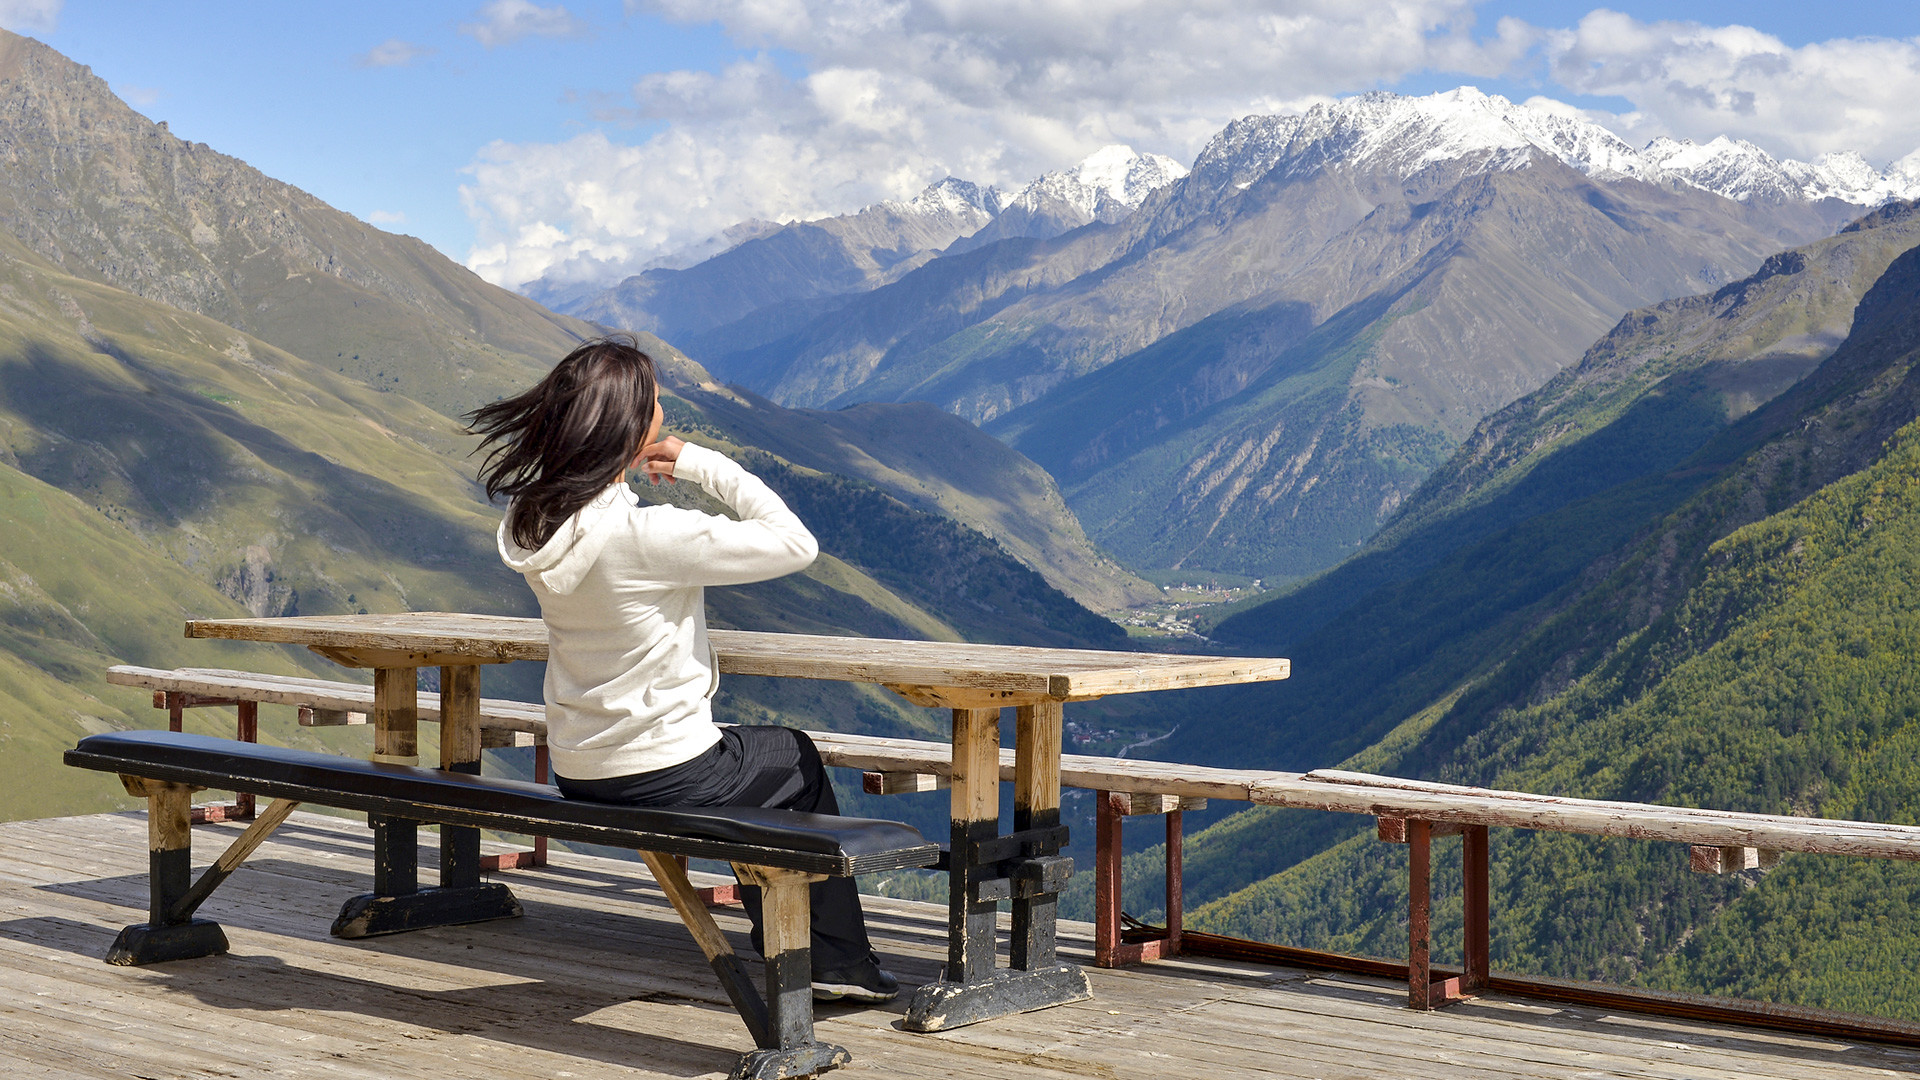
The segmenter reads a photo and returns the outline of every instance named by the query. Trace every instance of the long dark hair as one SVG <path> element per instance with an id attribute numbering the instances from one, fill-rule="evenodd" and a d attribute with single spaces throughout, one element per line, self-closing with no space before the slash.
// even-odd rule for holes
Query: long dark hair
<path id="1" fill-rule="evenodd" d="M 490 403 L 467 414 L 471 433 L 485 436 L 478 450 L 487 453 L 478 474 L 490 498 L 510 497 L 509 535 L 520 548 L 535 550 L 543 546 L 560 526 L 620 477 L 646 437 L 653 418 L 657 397 L 654 362 L 631 338 L 613 337 L 586 341 L 562 359 L 540 383 L 517 396 Z"/>

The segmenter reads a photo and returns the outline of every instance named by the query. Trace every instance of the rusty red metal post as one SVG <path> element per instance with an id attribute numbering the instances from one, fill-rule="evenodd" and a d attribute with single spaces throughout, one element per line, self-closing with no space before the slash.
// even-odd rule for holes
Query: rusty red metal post
<path id="1" fill-rule="evenodd" d="M 1121 958 L 1121 827 L 1122 811 L 1116 804 L 1116 799 L 1124 799 L 1125 795 L 1104 791 L 1096 791 L 1095 914 L 1095 964 L 1100 967 L 1116 967 L 1128 961 Z"/>
<path id="2" fill-rule="evenodd" d="M 1430 958 L 1431 936 L 1431 827 L 1428 821 L 1410 820 L 1405 824 L 1409 859 L 1409 948 L 1408 953 L 1409 1007 L 1418 1010 L 1433 1009 Z"/>
<path id="3" fill-rule="evenodd" d="M 530 869 L 548 865 L 548 838 L 544 836 L 534 836 L 532 849 L 505 852 L 481 857 L 480 868 L 484 871 L 493 872 L 514 869 Z M 542 742 L 534 745 L 534 782 L 543 784 L 549 782 L 550 762 L 548 747 Z"/>
<path id="4" fill-rule="evenodd" d="M 1404 823 L 1404 839 L 1409 851 L 1409 941 L 1408 964 L 1409 1008 L 1428 1011 L 1463 999 L 1488 986 L 1490 949 L 1488 875 L 1488 832 L 1485 826 L 1448 826 L 1438 829 L 1431 822 L 1408 818 Z M 1463 917 L 1465 970 L 1459 975 L 1435 980 L 1431 966 L 1431 843 L 1436 833 L 1463 837 Z"/>
<path id="5" fill-rule="evenodd" d="M 1175 809 L 1166 813 L 1165 852 L 1165 914 L 1166 934 L 1162 955 L 1170 956 L 1179 954 L 1183 925 L 1183 885 L 1182 846 L 1183 834 L 1182 811 Z"/>
<path id="6" fill-rule="evenodd" d="M 169 730 L 176 732 L 183 731 L 184 713 L 186 708 L 208 706 L 235 706 L 237 711 L 235 739 L 247 742 L 258 742 L 258 702 L 230 698 L 208 697 L 180 691 L 155 691 L 154 706 L 167 709 Z M 250 793 L 237 793 L 232 804 L 218 804 L 191 808 L 189 819 L 192 824 L 236 820 L 252 820 L 255 815 L 254 796 Z"/>
<path id="7" fill-rule="evenodd" d="M 1460 982 L 1461 994 L 1471 994 L 1486 990 L 1490 975 L 1489 842 L 1487 825 L 1468 826 L 1462 834 L 1463 882 L 1463 920 L 1464 926 L 1463 971 Z"/>
<path id="8" fill-rule="evenodd" d="M 1122 822 L 1133 806 L 1128 793 L 1096 791 L 1095 888 L 1095 965 L 1110 968 L 1179 955 L 1183 921 L 1182 850 L 1182 818 L 1179 809 L 1166 812 L 1165 882 L 1166 927 L 1158 936 L 1143 937 L 1152 930 L 1136 931 L 1135 940 L 1127 941 L 1122 908 L 1123 857 Z"/>

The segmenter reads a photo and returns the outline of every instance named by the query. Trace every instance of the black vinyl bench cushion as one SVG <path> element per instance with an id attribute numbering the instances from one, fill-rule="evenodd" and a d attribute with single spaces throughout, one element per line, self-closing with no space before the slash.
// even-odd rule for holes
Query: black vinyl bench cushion
<path id="1" fill-rule="evenodd" d="M 902 823 L 760 808 L 722 807 L 645 808 L 565 798 L 551 785 L 386 763 L 169 731 L 140 730 L 88 736 L 63 755 L 66 765 L 223 790 L 247 790 L 255 794 L 417 820 L 550 836 L 555 838 L 843 876 L 935 864 L 939 847 Z"/>

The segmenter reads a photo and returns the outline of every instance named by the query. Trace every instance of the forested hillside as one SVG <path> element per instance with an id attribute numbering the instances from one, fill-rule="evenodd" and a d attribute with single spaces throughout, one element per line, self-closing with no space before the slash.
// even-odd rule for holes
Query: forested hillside
<path id="1" fill-rule="evenodd" d="M 1338 764 L 1410 776 L 1569 795 L 1909 822 L 1920 805 L 1911 747 L 1920 734 L 1920 682 L 1910 661 L 1920 626 L 1920 396 L 1920 251 L 1913 206 L 1894 206 L 1835 237 L 1773 259 L 1750 280 L 1630 315 L 1574 369 L 1487 422 L 1370 551 L 1300 590 L 1222 621 L 1216 633 L 1263 652 L 1282 648 L 1296 663 L 1289 685 L 1198 696 L 1161 756 L 1305 768 Z M 1852 1009 L 1920 1016 L 1920 986 L 1905 964 L 1920 876 L 1900 867 L 1796 856 L 1774 870 L 1724 878 L 1690 874 L 1681 847 L 1514 832 L 1495 839 L 1494 965 L 1511 970 L 1733 992 Z M 1396 956 L 1404 949 L 1404 853 L 1341 816 L 1256 810 L 1223 821 L 1189 843 L 1189 892 L 1221 897 L 1192 919 L 1203 927 L 1317 947 Z"/>

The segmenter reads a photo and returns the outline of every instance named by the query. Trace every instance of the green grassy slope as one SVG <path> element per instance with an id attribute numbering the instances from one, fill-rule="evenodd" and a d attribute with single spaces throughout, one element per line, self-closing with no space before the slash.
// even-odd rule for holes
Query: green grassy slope
<path id="1" fill-rule="evenodd" d="M 384 232 L 202 144 L 187 143 L 129 108 L 88 70 L 35 41 L 0 31 L 0 133 L 11 150 L 0 163 L 0 224 L 30 251 L 79 281 L 106 285 L 238 328 L 247 341 L 265 342 L 366 388 L 397 394 L 451 417 L 530 384 L 580 339 L 600 329 L 487 283 L 416 239 Z M 919 458 L 878 431 L 919 427 L 917 416 L 852 423 L 767 406 L 739 442 L 755 446 L 755 434 L 778 440 L 807 464 L 881 483 L 915 504 L 1007 538 L 1010 551 L 1083 600 L 1107 610 L 1145 598 L 1152 589 L 1094 552 L 1043 471 L 955 421 L 936 432 L 968 453 Z M 662 341 L 643 335 L 678 389 L 726 398 L 708 374 Z M 987 455 L 1005 467 L 969 470 L 954 463 Z"/>
<path id="2" fill-rule="evenodd" d="M 49 764 L 78 731 L 157 722 L 142 697 L 101 684 L 110 663 L 225 665 L 354 677 L 305 653 L 181 640 L 180 623 L 190 616 L 442 609 L 534 615 L 531 595 L 492 550 L 497 517 L 472 478 L 471 441 L 450 418 L 400 394 L 380 391 L 208 319 L 64 273 L 0 235 L 0 467 L 6 469 L 0 542 L 6 586 L 0 636 L 0 683 L 8 775 L 23 779 L 0 794 L 0 814 L 19 818 L 93 808 L 117 796 Z M 715 590 L 710 604 L 716 625 L 897 637 L 941 637 L 1070 644 L 1111 644 L 1121 632 L 1055 590 L 979 533 L 852 481 L 797 469 L 764 454 L 756 466 L 783 477 L 828 537 L 827 555 L 806 574 L 740 590 Z M 841 720 L 896 734 L 928 732 L 931 714 L 846 686 L 772 687 L 730 686 L 729 716 L 816 726 Z M 514 665 L 487 673 L 488 693 L 538 697 L 539 667 Z M 942 575 L 916 575 L 897 555 L 939 549 L 951 555 Z M 860 542 L 849 521 L 885 527 L 885 542 Z M 973 605 L 956 617 L 942 609 L 956 599 Z M 313 737 L 275 724 L 275 738 Z"/>
<path id="3" fill-rule="evenodd" d="M 498 513 L 478 490 L 459 413 L 532 382 L 592 327 L 487 284 L 416 240 L 383 233 L 205 146 L 184 142 L 124 106 L 97 77 L 37 42 L 0 32 L 0 131 L 11 149 L 0 167 L 0 451 L 9 496 L 0 541 L 6 584 L 0 659 L 0 732 L 8 741 L 0 815 L 16 818 L 86 809 L 118 797 L 48 764 L 82 729 L 157 722 L 145 699 L 101 684 L 109 663 L 216 664 L 355 677 L 306 653 L 182 641 L 180 623 L 189 616 L 443 609 L 534 615 L 532 597 L 493 552 Z M 855 501 L 909 551 L 936 545 L 951 558 L 923 584 L 884 543 L 836 545 L 806 574 L 711 596 L 715 625 L 868 635 L 1106 644 L 1119 632 L 1042 581 L 991 539 L 941 513 L 986 526 L 1048 509 L 1017 551 L 1083 592 L 1122 595 L 1137 582 L 1079 550 L 1057 559 L 1043 533 L 1072 519 L 1037 469 L 1000 449 L 1008 468 L 971 477 L 947 438 L 943 457 L 916 472 L 919 447 L 890 445 L 884 415 L 846 424 L 767 406 L 755 419 L 769 440 L 902 492 L 911 507 L 866 486 L 767 458 L 813 496 L 811 515 L 847 534 Z M 933 731 L 932 715 L 859 688 L 746 680 L 729 687 L 721 708 L 729 718 L 852 725 L 897 734 Z M 664 342 L 645 337 L 670 390 L 725 399 L 708 374 Z M 485 673 L 486 693 L 537 699 L 540 667 L 511 664 Z M 314 735 L 270 720 L 268 737 L 364 743 L 363 731 Z M 696 419 L 699 409 L 675 399 L 675 416 Z M 956 616 L 941 609 L 953 599 L 973 605 Z"/>
<path id="4" fill-rule="evenodd" d="M 184 141 L 130 109 L 92 72 L 36 41 L 0 31 L 0 127 L 10 151 L 0 163 L 0 226 L 68 273 L 212 318 L 373 387 L 399 392 L 451 415 L 527 384 L 591 326 L 490 285 L 414 238 L 388 234 L 204 145 Z"/>

